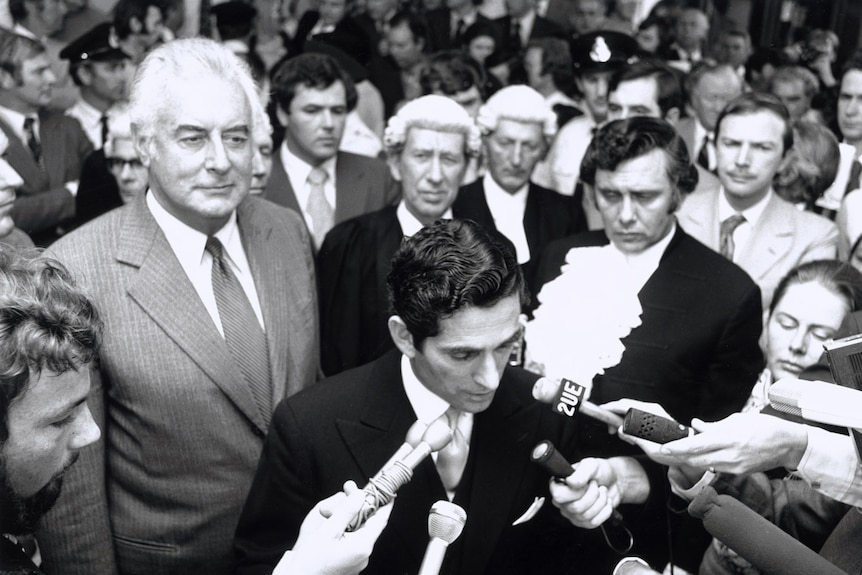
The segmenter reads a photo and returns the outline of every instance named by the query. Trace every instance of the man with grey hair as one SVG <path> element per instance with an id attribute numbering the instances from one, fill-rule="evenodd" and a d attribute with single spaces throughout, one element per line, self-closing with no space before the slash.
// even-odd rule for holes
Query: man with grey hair
<path id="1" fill-rule="evenodd" d="M 581 231 L 586 231 L 586 220 L 581 203 L 572 196 L 565 196 L 531 182 L 530 178 L 537 163 L 544 157 L 550 141 L 556 132 L 556 116 L 544 97 L 532 88 L 520 85 L 506 87 L 494 94 L 480 110 L 477 121 L 482 131 L 487 173 L 480 179 L 462 188 L 453 207 L 459 217 L 472 219 L 490 230 L 498 231 L 512 242 L 530 294 L 536 296 L 536 258 L 550 242 Z"/>
<path id="2" fill-rule="evenodd" d="M 183 573 L 230 574 L 231 542 L 244 497 L 249 489 L 274 406 L 283 398 L 315 382 L 318 356 L 313 263 L 306 229 L 298 214 L 248 195 L 252 176 L 254 108 L 258 106 L 248 68 L 226 49 L 207 39 L 169 42 L 150 53 L 138 69 L 131 93 L 130 113 L 135 147 L 148 172 L 148 193 L 74 231 L 52 248 L 57 257 L 82 277 L 105 319 L 105 333 L 92 409 L 105 439 L 81 453 L 80 463 L 67 478 L 67 490 L 40 536 L 47 573 L 126 574 Z"/>
<path id="3" fill-rule="evenodd" d="M 375 359 L 394 346 L 387 325 L 389 314 L 385 282 L 391 258 L 404 238 L 441 218 L 453 218 L 452 206 L 470 160 L 480 153 L 479 130 L 464 108 L 449 97 L 428 95 L 409 102 L 388 123 L 384 137 L 390 170 L 394 178 L 401 182 L 402 198 L 399 204 L 351 219 L 338 225 L 329 232 L 317 257 L 321 329 L 321 363 L 325 374 L 332 375 Z"/>

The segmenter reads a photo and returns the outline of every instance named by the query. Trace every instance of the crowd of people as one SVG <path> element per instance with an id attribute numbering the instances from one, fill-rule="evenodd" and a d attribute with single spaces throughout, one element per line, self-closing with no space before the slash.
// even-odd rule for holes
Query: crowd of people
<path id="1" fill-rule="evenodd" d="M 746 31 L 683 0 L 364 0 L 258 1 L 120 0 L 107 15 L 78 0 L 10 0 L 0 18 L 0 573 L 80 575 L 417 573 L 429 539 L 428 512 L 439 499 L 461 506 L 468 519 L 442 560 L 440 573 L 530 573 L 755 575 L 776 568 L 702 521 L 705 495 L 732 496 L 794 538 L 769 556 L 796 574 L 798 553 L 861 574 L 862 469 L 854 431 L 783 414 L 769 403 L 773 383 L 801 379 L 833 381 L 823 347 L 862 328 L 862 50 L 840 63 L 835 33 L 816 29 L 783 50 L 755 47 Z M 632 407 L 690 426 L 698 433 L 660 446 L 609 424 Z M 602 415 L 560 418 L 533 390 L 571 379 Z M 425 450 L 396 494 L 382 497 L 379 476 Z M 529 459 L 544 439 L 570 464 L 553 476 Z M 442 425 L 442 443 L 429 438 Z"/>

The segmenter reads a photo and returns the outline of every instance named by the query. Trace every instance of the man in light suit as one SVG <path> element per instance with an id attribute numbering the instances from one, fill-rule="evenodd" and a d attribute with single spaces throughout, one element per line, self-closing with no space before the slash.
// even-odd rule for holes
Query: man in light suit
<path id="1" fill-rule="evenodd" d="M 46 245 L 58 237 L 58 226 L 75 216 L 75 195 L 82 163 L 93 148 L 78 121 L 46 108 L 52 101 L 52 91 L 56 78 L 51 69 L 44 46 L 40 42 L 0 29 L 0 128 L 10 141 L 5 158 L 24 180 L 13 213 L 16 223 L 40 245 Z"/>
<path id="2" fill-rule="evenodd" d="M 806 261 L 835 258 L 837 254 L 838 230 L 832 222 L 811 212 L 799 211 L 790 203 L 776 195 L 772 188 L 773 178 L 781 168 L 793 143 L 793 133 L 787 108 L 773 95 L 749 92 L 732 101 L 719 116 L 716 125 L 716 149 L 720 187 L 700 190 L 686 199 L 679 213 L 680 225 L 691 235 L 709 247 L 723 254 L 744 269 L 761 288 L 764 310 L 768 307 L 778 283 L 790 269 Z"/>
<path id="3" fill-rule="evenodd" d="M 346 478 L 365 483 L 400 446 L 413 422 L 450 421 L 454 445 L 419 463 L 410 482 L 400 488 L 388 525 L 376 545 L 365 574 L 417 573 L 428 539 L 428 510 L 435 501 L 447 498 L 466 509 L 467 521 L 462 534 L 448 549 L 441 573 L 490 574 L 567 572 L 574 564 L 580 567 L 593 550 L 582 546 L 581 532 L 571 527 L 543 498 L 548 495 L 548 473 L 528 461 L 531 450 L 542 439 L 552 440 L 565 458 L 574 456 L 572 426 L 532 399 L 531 391 L 536 375 L 505 365 L 521 334 L 519 318 L 525 295 L 521 273 L 512 252 L 472 221 L 440 221 L 417 232 L 395 254 L 387 282 L 394 312 L 388 327 L 398 349 L 371 363 L 335 376 L 282 403 L 277 409 L 256 477 L 237 529 L 238 574 L 269 573 L 297 536 L 299 520 L 322 494 L 334 491 Z M 461 455 L 458 473 L 454 473 L 454 451 Z"/>
<path id="4" fill-rule="evenodd" d="M 57 257 L 83 278 L 104 317 L 105 333 L 92 409 L 106 439 L 82 453 L 79 464 L 67 479 L 66 491 L 40 536 L 46 573 L 141 573 L 230 573 L 231 541 L 241 506 L 249 487 L 275 403 L 315 382 L 318 354 L 313 265 L 307 233 L 297 214 L 247 194 L 252 179 L 254 86 L 246 67 L 228 50 L 207 39 L 169 42 L 150 53 L 138 70 L 130 108 L 136 149 L 148 170 L 150 189 L 135 201 L 77 229 L 54 246 Z"/>
<path id="5" fill-rule="evenodd" d="M 324 54 L 308 53 L 286 61 L 273 73 L 273 88 L 279 121 L 286 127 L 284 141 L 277 153 L 273 155 L 273 170 L 263 197 L 301 213 L 318 249 L 327 232 L 336 224 L 353 217 L 376 210 L 395 202 L 399 190 L 383 161 L 338 151 L 344 129 L 347 113 L 356 106 L 357 96 L 353 81 L 332 57 Z M 322 171 L 323 204 L 316 198 L 312 174 Z"/>

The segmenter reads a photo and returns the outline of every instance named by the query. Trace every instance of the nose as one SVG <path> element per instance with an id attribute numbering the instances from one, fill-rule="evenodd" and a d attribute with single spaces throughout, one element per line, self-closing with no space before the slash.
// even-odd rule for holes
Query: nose
<path id="1" fill-rule="evenodd" d="M 4 160 L 0 158 L 0 185 L 6 187 L 17 188 L 23 185 L 23 180 L 14 168 Z"/>
<path id="2" fill-rule="evenodd" d="M 262 154 L 257 148 L 253 156 L 252 167 L 252 173 L 253 177 L 260 178 L 264 176 L 266 172 Z"/>
<path id="3" fill-rule="evenodd" d="M 742 143 L 738 152 L 736 160 L 736 164 L 740 166 L 745 166 L 749 165 L 750 161 L 750 145 L 747 143 Z"/>
<path id="4" fill-rule="evenodd" d="M 332 113 L 328 110 L 324 110 L 322 113 L 322 122 L 324 128 L 330 129 L 334 126 L 333 121 Z"/>
<path id="5" fill-rule="evenodd" d="M 596 81 L 597 95 L 601 97 L 606 97 L 608 94 L 608 79 L 604 77 L 599 77 Z"/>
<path id="6" fill-rule="evenodd" d="M 631 197 L 628 195 L 623 195 L 620 205 L 619 216 L 618 216 L 620 223 L 627 227 L 635 221 L 635 212 Z"/>
<path id="7" fill-rule="evenodd" d="M 53 71 L 49 68 L 46 68 L 44 75 L 44 81 L 48 84 L 54 85 L 57 81 L 57 78 Z"/>
<path id="8" fill-rule="evenodd" d="M 437 183 L 441 182 L 443 178 L 442 171 L 442 167 L 439 156 L 435 155 L 431 158 L 431 163 L 427 178 L 431 183 Z"/>
<path id="9" fill-rule="evenodd" d="M 799 327 L 794 334 L 789 343 L 789 348 L 795 355 L 804 355 L 807 353 L 809 342 L 809 331 L 803 327 Z"/>
<path id="10" fill-rule="evenodd" d="M 518 167 L 521 165 L 523 157 L 523 150 L 522 146 L 520 142 L 515 142 L 512 150 L 511 159 L 510 157 L 511 162 L 514 167 Z"/>
<path id="11" fill-rule="evenodd" d="M 207 148 L 207 154 L 205 162 L 205 166 L 207 169 L 219 172 L 225 172 L 229 169 L 230 165 L 224 145 L 220 138 L 210 138 Z"/>
<path id="12" fill-rule="evenodd" d="M 859 114 L 860 104 L 859 100 L 856 98 L 851 98 L 846 108 L 846 114 L 849 116 L 855 116 Z"/>
<path id="13" fill-rule="evenodd" d="M 497 390 L 502 375 L 500 366 L 499 366 L 493 353 L 487 353 L 482 356 L 481 361 L 477 367 L 473 378 L 476 383 L 489 390 Z"/>
<path id="14" fill-rule="evenodd" d="M 76 419 L 75 428 L 73 431 L 69 446 L 73 450 L 78 450 L 97 441 L 100 437 L 101 433 L 93 418 L 89 407 L 85 406 L 81 413 Z"/>
<path id="15" fill-rule="evenodd" d="M 130 163 L 128 162 L 124 162 L 121 169 L 121 179 L 128 179 L 129 177 L 132 173 L 132 168 Z"/>

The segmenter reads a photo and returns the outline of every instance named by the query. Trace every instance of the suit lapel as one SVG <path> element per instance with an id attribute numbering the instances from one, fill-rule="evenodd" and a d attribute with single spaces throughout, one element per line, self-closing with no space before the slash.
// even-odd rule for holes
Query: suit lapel
<path id="1" fill-rule="evenodd" d="M 43 170 L 35 161 L 30 151 L 5 121 L 0 118 L 0 128 L 8 138 L 8 145 L 5 156 L 6 160 L 21 177 L 25 183 L 25 187 L 31 191 L 46 190 L 49 186 L 46 174 Z"/>
<path id="2" fill-rule="evenodd" d="M 496 226 L 485 197 L 483 184 L 481 179 L 462 187 L 453 205 L 453 215 L 457 218 L 467 218 L 473 220 L 487 229 L 496 231 Z"/>
<path id="3" fill-rule="evenodd" d="M 119 262 L 137 268 L 138 272 L 129 282 L 127 289 L 129 295 L 171 339 L 237 406 L 265 434 L 267 428 L 242 374 L 230 357 L 230 353 L 159 227 L 150 213 L 143 196 L 126 212 L 118 240 L 117 258 Z"/>
<path id="4" fill-rule="evenodd" d="M 463 545 L 464 553 L 462 569 L 463 573 L 483 573 L 503 530 L 509 526 L 508 522 L 525 467 L 529 462 L 526 457 L 521 460 L 513 460 L 512 453 L 514 447 L 521 444 L 531 444 L 535 442 L 539 420 L 535 414 L 515 401 L 505 375 L 493 403 L 485 412 L 475 415 L 470 451 L 470 458 L 475 458 L 471 480 L 469 511 L 471 517 L 480 518 L 482 528 L 465 530 Z M 528 447 L 517 452 L 529 451 Z M 454 500 L 458 504 L 458 493 Z"/>
<path id="5" fill-rule="evenodd" d="M 772 267 L 776 265 L 787 253 L 793 245 L 795 231 L 793 207 L 781 200 L 774 192 L 761 215 L 761 219 L 754 227 L 750 236 L 738 259 L 738 264 L 750 274 L 753 279 L 757 282 L 768 274 Z"/>
<path id="6" fill-rule="evenodd" d="M 335 222 L 341 222 L 356 214 L 361 214 L 366 203 L 368 190 L 365 184 L 366 172 L 350 155 L 340 152 L 337 156 L 335 169 L 336 179 L 336 193 Z"/>
<path id="7" fill-rule="evenodd" d="M 265 189 L 264 198 L 289 208 L 301 213 L 295 194 L 281 159 L 281 147 L 273 155 L 273 167 L 269 181 Z"/>
<path id="8" fill-rule="evenodd" d="M 543 216 L 541 208 L 541 199 L 535 185 L 530 181 L 528 192 L 523 221 L 524 229 L 531 255 L 531 259 L 537 259 L 540 255 L 541 250 L 540 246 L 545 245 L 545 236 L 549 230 L 547 225 L 543 225 Z"/>

